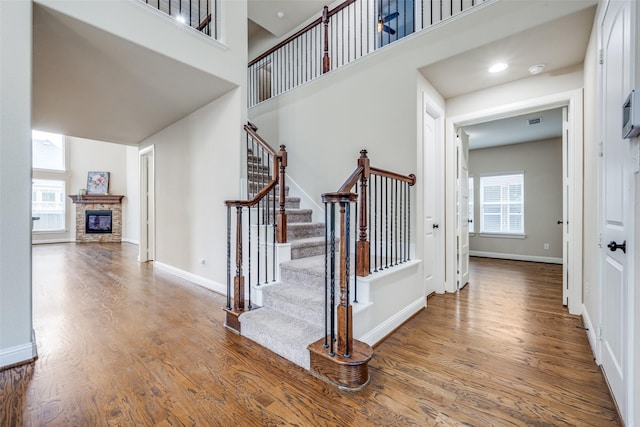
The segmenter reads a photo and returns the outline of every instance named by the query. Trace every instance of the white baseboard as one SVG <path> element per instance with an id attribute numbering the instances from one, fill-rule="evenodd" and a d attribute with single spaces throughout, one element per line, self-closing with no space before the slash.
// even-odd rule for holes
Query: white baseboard
<path id="1" fill-rule="evenodd" d="M 498 253 L 479 251 L 470 251 L 470 256 L 513 260 L 526 261 L 546 263 L 559 264 L 563 264 L 563 259 L 554 257 L 546 257 L 527 255 L 514 254 L 502 253 Z"/>
<path id="2" fill-rule="evenodd" d="M 219 283 L 194 274 L 177 268 L 157 261 L 153 261 L 154 268 L 156 268 L 197 285 L 221 294 L 226 296 L 226 285 L 221 284 Z"/>
<path id="3" fill-rule="evenodd" d="M 425 307 L 425 297 L 421 297 L 416 300 L 379 325 L 358 339 L 372 346 L 379 342 L 410 318 Z"/>
<path id="4" fill-rule="evenodd" d="M 35 245 L 42 244 L 63 243 L 70 243 L 75 242 L 75 239 L 68 238 L 65 238 L 61 239 L 48 239 L 36 240 L 32 240 L 32 244 Z"/>
<path id="5" fill-rule="evenodd" d="M 121 238 L 122 242 L 128 243 L 136 245 L 139 245 L 139 241 L 137 240 L 126 238 Z"/>
<path id="6" fill-rule="evenodd" d="M 32 360 L 37 357 L 37 349 L 35 335 L 32 331 L 32 341 L 24 344 L 5 349 L 0 351 L 0 369 L 6 367 L 22 363 L 23 362 Z"/>
<path id="7" fill-rule="evenodd" d="M 597 334 L 588 312 L 586 306 L 582 305 L 582 316 L 584 325 L 587 330 L 585 331 L 593 354 L 597 364 L 600 364 L 599 358 L 597 352 Z"/>

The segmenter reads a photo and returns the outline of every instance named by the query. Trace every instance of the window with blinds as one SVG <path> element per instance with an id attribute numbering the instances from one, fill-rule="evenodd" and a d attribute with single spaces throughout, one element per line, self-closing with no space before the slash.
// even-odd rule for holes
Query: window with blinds
<path id="1" fill-rule="evenodd" d="M 480 177 L 480 233 L 488 233 L 524 234 L 524 173 L 514 173 L 516 174 L 485 176 Z"/>

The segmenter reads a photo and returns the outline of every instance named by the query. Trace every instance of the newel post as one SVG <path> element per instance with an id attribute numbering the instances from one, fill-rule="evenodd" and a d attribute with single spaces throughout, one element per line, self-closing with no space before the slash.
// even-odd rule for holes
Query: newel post
<path id="1" fill-rule="evenodd" d="M 276 239 L 277 243 L 287 243 L 287 219 L 285 207 L 286 200 L 285 185 L 285 171 L 287 166 L 288 158 L 285 145 L 280 145 L 280 150 L 277 156 L 280 158 L 279 177 L 279 210 L 277 214 L 276 224 L 277 228 L 277 234 Z"/>
<path id="2" fill-rule="evenodd" d="M 331 67 L 330 65 L 329 50 L 329 27 L 328 29 L 329 21 L 328 6 L 324 6 L 322 16 L 322 21 L 324 29 L 323 47 L 322 70 L 323 74 L 329 72 Z"/>
<path id="3" fill-rule="evenodd" d="M 364 277 L 368 276 L 370 269 L 370 243 L 368 239 L 368 210 L 367 187 L 368 181 L 370 174 L 370 161 L 365 150 L 361 150 L 361 155 L 358 161 L 358 166 L 363 166 L 363 172 L 360 182 L 359 220 L 359 235 L 356 248 L 356 256 L 357 276 Z"/>

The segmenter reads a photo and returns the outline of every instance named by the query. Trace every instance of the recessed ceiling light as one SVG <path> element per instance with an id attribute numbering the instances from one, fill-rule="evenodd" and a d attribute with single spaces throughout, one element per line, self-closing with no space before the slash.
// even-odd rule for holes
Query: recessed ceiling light
<path id="1" fill-rule="evenodd" d="M 534 75 L 541 73 L 544 69 L 545 68 L 545 64 L 535 64 L 537 65 L 533 65 L 528 69 L 531 74 Z"/>
<path id="2" fill-rule="evenodd" d="M 276 14 L 277 17 L 281 19 L 284 18 L 285 14 L 284 12 L 280 11 L 279 10 Z"/>
<path id="3" fill-rule="evenodd" d="M 185 18 L 181 15 L 177 15 L 179 16 L 176 16 L 176 20 L 179 22 L 184 24 L 186 22 Z"/>
<path id="4" fill-rule="evenodd" d="M 508 68 L 508 65 L 505 63 L 496 63 L 489 68 L 489 72 L 494 73 L 500 72 L 503 71 Z"/>

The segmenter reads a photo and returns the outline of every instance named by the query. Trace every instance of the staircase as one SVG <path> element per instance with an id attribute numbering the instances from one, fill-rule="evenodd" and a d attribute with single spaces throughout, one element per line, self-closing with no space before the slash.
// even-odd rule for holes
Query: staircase
<path id="1" fill-rule="evenodd" d="M 291 260 L 280 264 L 280 281 L 273 283 L 254 286 L 254 291 L 262 291 L 262 307 L 240 314 L 241 334 L 306 369 L 310 369 L 310 358 L 307 346 L 324 336 L 324 252 L 325 248 L 324 223 L 313 223 L 311 209 L 300 209 L 300 198 L 288 196 L 290 188 L 286 187 L 287 239 L 291 246 Z M 250 181 L 263 182 L 265 178 L 254 171 L 249 176 Z M 269 172 L 261 170 L 262 175 Z"/>
<path id="2" fill-rule="evenodd" d="M 410 260 L 410 188 L 417 181 L 414 175 L 403 175 L 371 166 L 365 150 L 361 150 L 356 169 L 336 192 L 322 194 L 322 200 L 332 219 L 326 223 L 329 230 L 325 233 L 325 224 L 312 221 L 313 210 L 300 208 L 300 198 L 290 197 L 285 172 L 289 157 L 283 144 L 277 152 L 256 133 L 257 128 L 250 123 L 244 126 L 247 133 L 247 170 L 248 196 L 246 200 L 226 200 L 227 212 L 227 299 L 225 307 L 225 327 L 256 342 L 342 389 L 359 390 L 369 382 L 368 363 L 373 355 L 371 346 L 357 339 L 353 335 L 388 333 L 406 314 L 423 305 L 422 299 L 409 292 L 395 296 L 395 286 L 404 281 L 414 281 L 410 276 L 402 277 L 388 271 L 374 280 L 382 285 L 374 287 L 382 303 L 374 314 L 370 310 L 374 305 L 371 298 L 372 279 L 362 286 L 356 277 L 366 278 L 373 272 L 390 269 Z M 331 283 L 331 302 L 326 301 L 326 283 L 328 277 Z M 325 234 L 332 236 L 327 263 Z M 358 332 L 353 324 L 356 311 L 367 315 L 358 317 Z M 372 317 L 379 314 L 388 319 L 381 323 Z M 385 304 L 386 298 L 407 305 Z M 367 218 L 373 218 L 372 228 L 368 225 Z M 370 239 L 375 249 L 372 256 Z M 352 213 L 353 203 L 357 209 Z"/>

